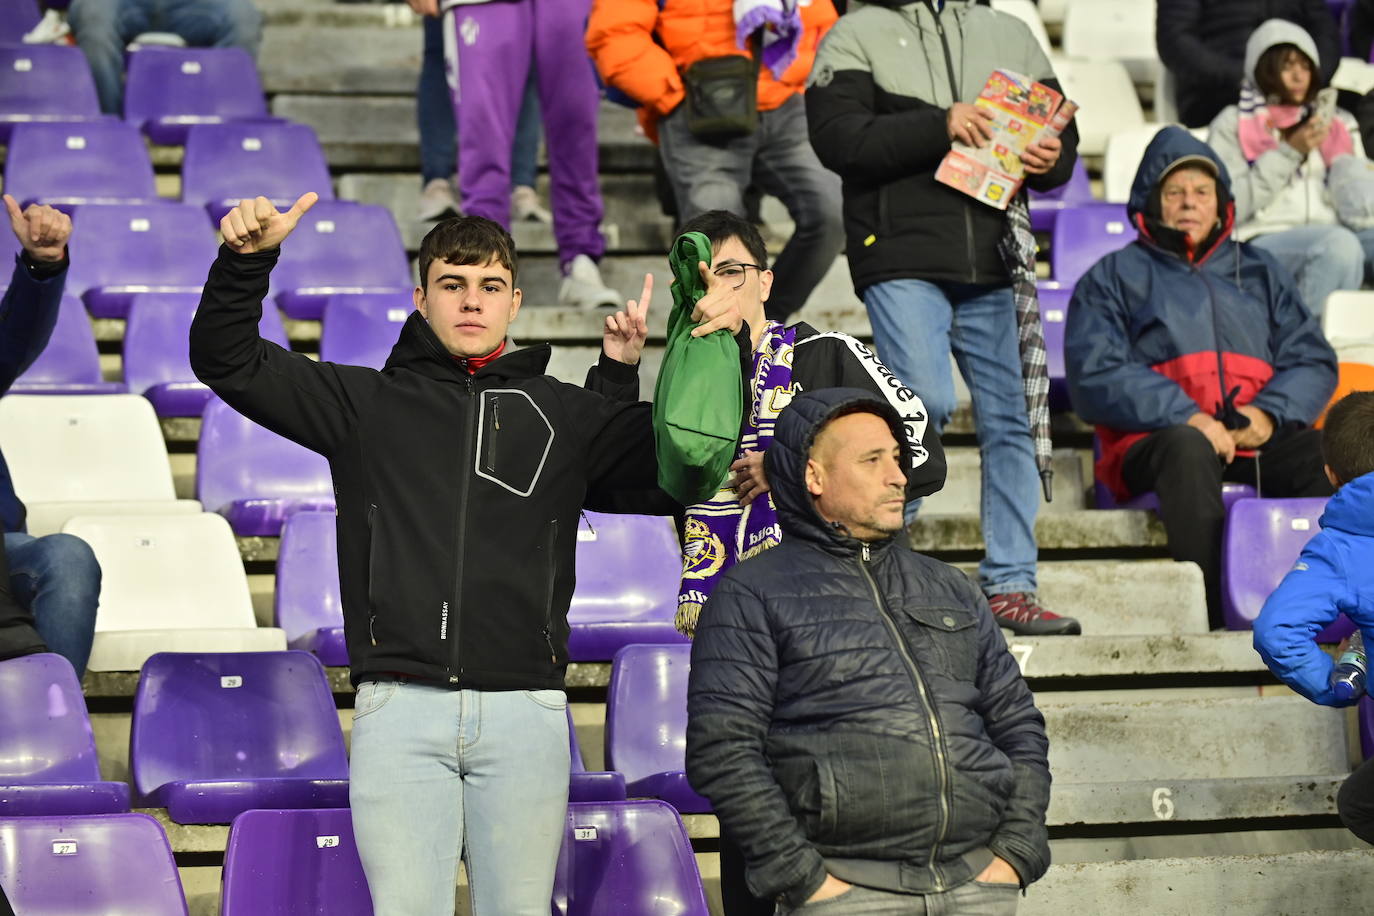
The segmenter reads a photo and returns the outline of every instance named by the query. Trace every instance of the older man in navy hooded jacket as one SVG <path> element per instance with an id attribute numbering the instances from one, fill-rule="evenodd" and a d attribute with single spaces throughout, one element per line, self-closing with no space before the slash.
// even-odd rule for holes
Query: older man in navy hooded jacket
<path id="1" fill-rule="evenodd" d="M 1323 470 L 1319 433 L 1310 427 L 1329 399 L 1336 382 L 1336 357 L 1298 294 L 1293 278 L 1265 250 L 1230 239 L 1235 215 L 1227 170 L 1211 149 L 1180 128 L 1169 127 L 1158 133 L 1146 150 L 1132 188 L 1128 212 L 1139 234 L 1137 241 L 1101 259 L 1075 286 L 1066 329 L 1066 367 L 1074 410 L 1096 426 L 1101 446 L 1096 475 L 1120 498 L 1154 490 L 1174 559 L 1196 562 L 1202 568 L 1213 625 L 1220 624 L 1220 541 L 1225 512 L 1219 488 L 1224 480 L 1260 486 L 1265 496 L 1323 496 L 1333 492 Z"/>

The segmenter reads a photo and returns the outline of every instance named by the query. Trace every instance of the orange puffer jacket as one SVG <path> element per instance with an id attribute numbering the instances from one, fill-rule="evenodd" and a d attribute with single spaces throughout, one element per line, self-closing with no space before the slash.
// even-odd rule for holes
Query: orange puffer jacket
<path id="1" fill-rule="evenodd" d="M 650 122 L 673 111 L 685 96 L 680 72 L 702 58 L 748 53 L 736 44 L 732 0 L 665 0 L 660 10 L 659 0 L 594 0 L 586 38 L 587 47 L 604 81 L 642 104 L 641 115 Z M 758 89 L 758 108 L 763 111 L 775 109 L 802 90 L 810 72 L 819 42 L 838 17 L 831 0 L 798 0 L 805 29 L 796 59 L 779 80 L 765 67 L 761 68 Z"/>

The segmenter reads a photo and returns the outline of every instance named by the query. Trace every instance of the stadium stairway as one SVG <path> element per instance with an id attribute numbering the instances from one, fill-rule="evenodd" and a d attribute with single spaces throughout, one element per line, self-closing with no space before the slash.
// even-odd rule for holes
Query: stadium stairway
<path id="1" fill-rule="evenodd" d="M 1312 706 L 1275 683 L 1250 646 L 1249 633 L 1208 632 L 1199 571 L 1167 560 L 1160 523 L 1147 511 L 1089 509 L 1091 431 L 1070 415 L 1055 416 L 1056 496 L 1037 520 L 1042 594 L 1053 609 L 1082 620 L 1084 636 L 1009 639 L 1049 724 L 1055 785 L 1049 816 L 1055 865 L 1021 902 L 1022 914 L 1337 914 L 1374 889 L 1374 853 L 1343 830 L 1334 814 L 1335 789 L 1359 754 L 1351 715 Z M 260 65 L 273 113 L 312 125 L 325 147 L 339 196 L 385 205 L 393 212 L 412 257 L 426 228 L 411 219 L 419 186 L 413 92 L 422 49 L 418 21 L 404 4 L 337 4 L 326 0 L 257 0 L 267 17 Z M 663 256 L 672 229 L 652 194 L 652 151 L 636 133 L 629 110 L 602 106 L 601 171 L 609 246 L 603 274 L 625 296 L 636 296 L 645 270 L 659 281 L 640 390 L 650 397 L 661 353 L 669 284 Z M 512 329 L 518 342 L 554 342 L 553 374 L 578 383 L 599 347 L 600 316 L 556 307 L 557 257 L 547 226 L 516 226 L 527 306 Z M 979 466 L 966 390 L 960 388 L 962 406 L 946 434 L 950 481 L 909 530 L 913 546 L 971 571 L 983 547 L 977 514 Z M 88 674 L 85 684 L 105 779 L 127 779 L 128 733 L 136 673 Z M 218 880 L 228 828 L 178 825 L 154 810 L 168 831 L 194 915 L 218 912 Z M 568 686 L 587 768 L 602 766 L 609 663 L 571 665 Z M 841 330 L 868 341 L 872 334 L 840 257 L 800 317 L 820 328 Z M 277 538 L 240 538 L 239 544 L 260 624 L 271 625 Z M 163 421 L 180 498 L 193 496 L 198 419 Z M 712 815 L 688 815 L 687 823 L 714 908 L 718 910 L 718 825 Z M 96 321 L 106 379 L 119 380 L 123 321 Z M 177 194 L 180 149 L 156 148 L 159 193 Z M 328 670 L 346 737 L 351 727 L 352 692 L 344 669 Z M 287 322 L 294 349 L 317 352 L 319 322 Z M 776 201 L 767 201 L 770 245 L 791 231 Z"/>

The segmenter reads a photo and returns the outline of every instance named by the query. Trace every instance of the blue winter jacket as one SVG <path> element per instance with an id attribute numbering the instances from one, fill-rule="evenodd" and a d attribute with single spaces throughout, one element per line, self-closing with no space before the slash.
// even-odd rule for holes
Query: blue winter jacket
<path id="1" fill-rule="evenodd" d="M 1330 500 L 1319 522 L 1322 530 L 1308 542 L 1294 566 L 1266 602 L 1254 625 L 1253 644 L 1272 672 L 1292 688 L 1314 702 L 1327 706 L 1350 705 L 1338 702 L 1328 686 L 1335 662 L 1315 643 L 1315 636 L 1343 611 L 1362 630 L 1367 646 L 1374 647 L 1374 472 L 1343 485 Z"/>
<path id="2" fill-rule="evenodd" d="M 1067 318 L 1065 349 L 1067 375 L 1074 409 L 1084 420 L 1097 425 L 1102 448 L 1096 475 L 1120 497 L 1128 495 L 1121 477 L 1121 463 L 1129 447 L 1149 432 L 1184 423 L 1195 412 L 1213 414 L 1234 391 L 1234 406 L 1252 404 L 1271 415 L 1277 425 L 1309 425 L 1324 408 L 1336 384 L 1336 357 L 1287 274 L 1266 251 L 1230 239 L 1232 211 L 1227 170 L 1210 148 L 1179 127 L 1163 129 L 1147 147 L 1133 184 L 1128 212 L 1140 235 L 1135 242 L 1100 259 L 1076 285 Z M 1188 157 L 1205 157 L 1216 165 L 1223 230 L 1194 250 L 1180 233 L 1159 224 L 1158 185 L 1175 164 Z"/>

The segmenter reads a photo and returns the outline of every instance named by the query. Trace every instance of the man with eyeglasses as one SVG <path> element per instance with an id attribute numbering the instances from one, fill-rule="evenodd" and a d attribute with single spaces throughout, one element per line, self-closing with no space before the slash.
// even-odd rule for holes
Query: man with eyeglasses
<path id="1" fill-rule="evenodd" d="M 705 234 L 712 247 L 712 264 L 700 266 L 708 289 L 696 307 L 700 315 L 739 315 L 739 326 L 733 328 L 739 345 L 747 408 L 731 476 L 712 499 L 686 508 L 682 521 L 683 573 L 676 623 L 679 630 L 691 637 L 713 587 L 733 565 L 777 545 L 783 536 L 763 468 L 763 456 L 773 441 L 773 426 L 780 411 L 800 392 L 839 387 L 864 389 L 892 406 L 902 419 L 908 457 L 905 498 L 909 501 L 936 492 L 944 483 L 946 468 L 942 447 L 921 398 L 885 367 L 870 346 L 839 332 L 820 332 L 804 322 L 786 326 L 765 316 L 774 281 L 763 240 L 754 224 L 725 210 L 712 210 L 691 219 L 681 231 Z M 729 836 L 721 836 L 722 895 L 726 916 L 773 912 L 773 902 L 753 898 L 744 883 L 744 860 Z"/>

